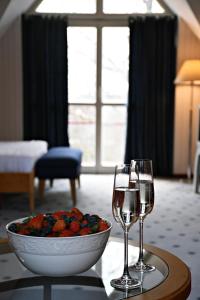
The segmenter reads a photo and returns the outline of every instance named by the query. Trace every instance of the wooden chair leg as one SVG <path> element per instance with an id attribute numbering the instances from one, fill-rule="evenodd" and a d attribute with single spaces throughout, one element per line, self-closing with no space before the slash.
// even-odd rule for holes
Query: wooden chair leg
<path id="1" fill-rule="evenodd" d="M 76 206 L 76 190 L 75 179 L 70 179 L 71 194 L 72 199 L 73 203 L 73 206 Z"/>
<path id="2" fill-rule="evenodd" d="M 45 179 L 40 179 L 39 182 L 39 195 L 41 200 L 45 199 L 44 198 L 45 183 Z"/>
<path id="3" fill-rule="evenodd" d="M 80 176 L 78 176 L 77 178 L 78 184 L 79 189 L 81 185 L 80 184 Z"/>
<path id="4" fill-rule="evenodd" d="M 29 174 L 29 192 L 28 190 L 29 198 L 29 208 L 31 213 L 33 213 L 35 210 L 35 206 L 34 191 L 34 170 L 33 172 Z"/>
<path id="5" fill-rule="evenodd" d="M 52 189 L 53 185 L 53 179 L 50 179 L 50 186 Z"/>
<path id="6" fill-rule="evenodd" d="M 2 209 L 3 205 L 3 194 L 0 193 L 0 209 Z"/>

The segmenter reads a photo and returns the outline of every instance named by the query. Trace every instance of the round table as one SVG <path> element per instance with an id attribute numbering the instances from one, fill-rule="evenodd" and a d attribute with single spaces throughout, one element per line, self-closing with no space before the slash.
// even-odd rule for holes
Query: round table
<path id="1" fill-rule="evenodd" d="M 172 254 L 160 248 L 145 244 L 144 258 L 146 262 L 156 265 L 156 271 L 149 273 L 135 273 L 130 271 L 131 275 L 140 279 L 143 282 L 140 288 L 133 290 L 128 293 L 114 289 L 110 285 L 110 280 L 121 275 L 123 270 L 123 253 L 124 247 L 122 239 L 111 237 L 101 258 L 91 269 L 84 273 L 72 276 L 60 277 L 47 277 L 34 274 L 29 271 L 22 265 L 9 247 L 6 240 L 0 243 L 0 299 L 17 300 L 30 299 L 41 299 L 45 300 L 56 299 L 80 299 L 92 299 L 99 300 L 109 299 L 116 300 L 120 299 L 141 300 L 156 300 L 160 299 L 165 300 L 184 300 L 189 296 L 191 288 L 191 274 L 189 269 L 184 262 Z M 136 262 L 139 251 L 137 242 L 129 241 L 129 264 L 132 265 Z"/>

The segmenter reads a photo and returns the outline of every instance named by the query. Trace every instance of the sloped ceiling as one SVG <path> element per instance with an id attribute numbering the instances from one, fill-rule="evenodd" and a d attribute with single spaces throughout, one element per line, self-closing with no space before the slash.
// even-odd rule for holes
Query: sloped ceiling
<path id="1" fill-rule="evenodd" d="M 10 1 L 11 0 L 1 0 L 0 3 L 0 19 L 2 17 Z"/>
<path id="2" fill-rule="evenodd" d="M 173 12 L 184 20 L 195 34 L 200 40 L 200 0 L 163 0 L 166 4 Z"/>
<path id="3" fill-rule="evenodd" d="M 198 0 L 188 0 L 188 2 L 190 5 L 190 6 L 194 13 L 199 23 L 200 23 L 200 1 Z"/>
<path id="4" fill-rule="evenodd" d="M 15 0 L 0 0 L 0 39 L 14 20 L 15 21 L 17 17 L 18 17 L 28 9 L 35 1 L 36 0 L 19 0 L 21 1 Z"/>
<path id="5" fill-rule="evenodd" d="M 173 12 L 184 20 L 199 39 L 200 39 L 200 0 L 161 0 L 161 2 L 165 3 Z M 26 11 L 36 0 L 0 0 L 0 38 L 4 33 L 7 29 L 10 24 L 20 15 Z"/>

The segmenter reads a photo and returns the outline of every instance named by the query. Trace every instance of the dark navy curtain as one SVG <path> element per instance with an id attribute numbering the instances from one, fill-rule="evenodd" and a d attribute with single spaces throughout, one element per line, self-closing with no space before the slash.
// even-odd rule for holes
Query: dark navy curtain
<path id="1" fill-rule="evenodd" d="M 68 135 L 68 126 L 67 71 L 67 25 L 65 20 L 60 17 L 35 15 L 29 16 L 22 16 L 23 42 L 23 69 L 24 113 L 24 140 L 37 139 L 47 140 L 49 147 L 56 146 L 69 146 Z"/>
<path id="2" fill-rule="evenodd" d="M 175 16 L 139 16 L 130 18 L 130 54 L 129 77 L 129 93 L 127 115 L 127 130 L 125 156 L 125 162 L 129 163 L 131 159 L 138 158 L 148 158 L 153 160 L 154 174 L 158 176 L 168 176 L 172 175 L 173 167 L 173 152 L 174 108 L 174 82 L 176 67 L 176 35 L 177 21 Z"/>

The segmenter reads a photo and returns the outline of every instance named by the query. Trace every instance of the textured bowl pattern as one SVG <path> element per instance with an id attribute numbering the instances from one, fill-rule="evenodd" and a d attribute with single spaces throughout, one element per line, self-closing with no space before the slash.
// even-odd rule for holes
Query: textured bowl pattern
<path id="1" fill-rule="evenodd" d="M 10 222 L 6 227 L 9 241 L 14 251 L 18 258 L 23 264 L 26 267 L 33 272 L 43 275 L 50 276 L 61 276 L 78 274 L 87 270 L 93 266 L 96 263 L 103 253 L 109 237 L 112 223 L 108 222 L 110 225 L 107 230 L 97 233 L 83 236 L 69 237 L 57 237 L 53 238 L 43 237 L 36 237 L 17 234 L 12 232 L 8 229 L 10 224 L 14 222 L 21 222 L 24 220 L 22 219 Z"/>

